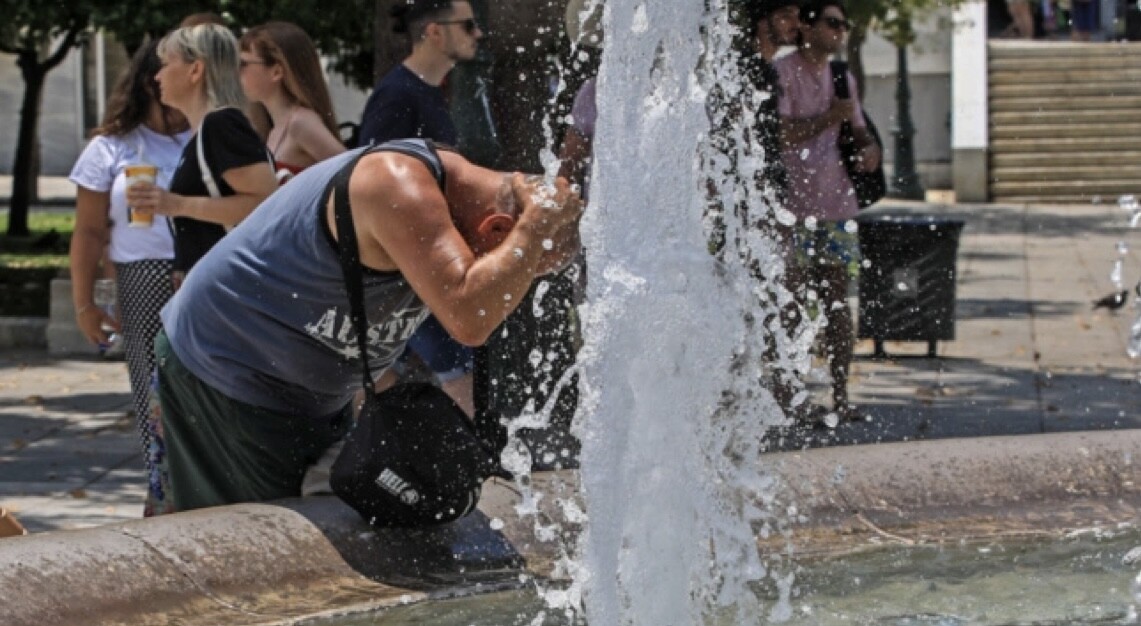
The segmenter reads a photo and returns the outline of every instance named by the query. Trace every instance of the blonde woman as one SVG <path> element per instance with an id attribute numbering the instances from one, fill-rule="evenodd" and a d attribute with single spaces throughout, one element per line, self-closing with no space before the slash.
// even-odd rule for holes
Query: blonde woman
<path id="1" fill-rule="evenodd" d="M 184 150 L 168 191 L 151 185 L 134 185 L 127 193 L 132 207 L 172 217 L 175 234 L 174 272 L 184 275 L 225 235 L 227 229 L 237 224 L 277 188 L 270 157 L 263 142 L 244 113 L 246 101 L 240 84 L 238 42 L 226 27 L 212 23 L 176 29 L 159 42 L 158 51 L 163 66 L 156 75 L 163 103 L 183 112 L 195 134 Z"/>
<path id="2" fill-rule="evenodd" d="M 251 117 L 273 154 L 278 179 L 281 183 L 309 166 L 344 151 L 338 135 L 334 111 L 316 48 L 307 34 L 293 23 L 275 21 L 251 28 L 240 39 L 240 55 L 241 81 L 245 94 L 252 102 Z"/>

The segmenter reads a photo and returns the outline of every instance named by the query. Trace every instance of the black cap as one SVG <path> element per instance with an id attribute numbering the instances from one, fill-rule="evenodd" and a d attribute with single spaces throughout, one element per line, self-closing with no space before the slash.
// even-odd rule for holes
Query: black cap
<path id="1" fill-rule="evenodd" d="M 497 465 L 461 409 L 441 389 L 425 383 L 407 383 L 369 397 L 332 468 L 330 481 L 333 491 L 372 525 L 380 527 L 420 527 L 450 522 L 471 512 L 478 503 L 482 482 L 496 471 Z"/>
<path id="2" fill-rule="evenodd" d="M 401 0 L 391 7 L 389 13 L 391 17 L 395 18 L 394 33 L 407 33 L 410 24 L 423 16 L 451 9 L 453 4 L 453 0 Z"/>
<path id="3" fill-rule="evenodd" d="M 751 23 L 753 24 L 772 15 L 778 10 L 789 6 L 800 7 L 801 3 L 799 0 L 748 0 L 746 3 L 746 12 Z"/>

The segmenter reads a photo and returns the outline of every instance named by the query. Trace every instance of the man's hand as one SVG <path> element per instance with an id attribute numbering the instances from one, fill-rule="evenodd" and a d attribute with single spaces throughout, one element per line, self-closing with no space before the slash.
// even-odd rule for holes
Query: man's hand
<path id="1" fill-rule="evenodd" d="M 518 172 L 512 176 L 511 185 L 516 204 L 520 208 L 518 222 L 534 229 L 536 233 L 542 236 L 551 237 L 563 230 L 565 226 L 576 224 L 583 212 L 583 202 L 580 195 L 564 177 L 558 177 L 552 185 L 537 177 L 526 177 Z"/>
<path id="2" fill-rule="evenodd" d="M 849 98 L 847 99 L 834 99 L 828 113 L 830 119 L 833 124 L 838 124 L 847 121 L 851 121 L 855 113 L 855 105 L 853 100 Z"/>
<path id="3" fill-rule="evenodd" d="M 855 167 L 858 171 L 865 172 L 871 172 L 875 170 L 879 167 L 882 157 L 882 152 L 878 144 L 873 142 L 860 149 L 857 155 Z"/>

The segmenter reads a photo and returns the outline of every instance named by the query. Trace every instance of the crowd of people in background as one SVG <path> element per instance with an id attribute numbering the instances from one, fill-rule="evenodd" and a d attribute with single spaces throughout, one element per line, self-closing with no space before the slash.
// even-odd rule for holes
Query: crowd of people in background
<path id="1" fill-rule="evenodd" d="M 1102 26 L 1102 0 L 988 0 L 988 20 L 992 37 L 1000 38 L 1086 41 L 1115 38 L 1115 33 L 1105 33 Z"/>
<path id="2" fill-rule="evenodd" d="M 136 415 L 149 476 L 147 514 L 300 494 L 305 473 L 342 435 L 360 398 L 351 322 L 333 302 L 343 290 L 330 195 L 337 188 L 352 201 L 368 302 L 381 307 L 368 357 L 380 385 L 388 385 L 417 357 L 465 414 L 473 415 L 472 349 L 514 309 L 536 277 L 578 256 L 577 216 L 588 181 L 599 102 L 596 81 L 589 77 L 576 94 L 561 151 L 563 179 L 549 188 L 478 167 L 451 151 L 458 137 L 442 85 L 455 64 L 475 58 L 483 32 L 468 0 L 409 0 L 392 11 L 397 32 L 409 35 L 413 51 L 378 82 L 361 115 L 359 143 L 373 148 L 345 154 L 316 46 L 299 26 L 277 21 L 245 28 L 238 37 L 214 15 L 196 15 L 138 51 L 111 96 L 107 114 L 70 177 L 78 187 L 77 227 L 71 255 L 74 303 L 80 328 L 93 343 L 107 341 L 107 328 L 122 328 Z M 787 256 L 784 286 L 795 298 L 780 320 L 791 329 L 807 316 L 824 316 L 822 351 L 834 381 L 830 409 L 804 402 L 777 376 L 773 393 L 791 419 L 818 426 L 826 413 L 854 421 L 864 418 L 848 400 L 847 376 L 854 340 L 846 292 L 859 252 L 853 219 L 858 209 L 838 148 L 840 126 L 849 126 L 861 167 L 877 168 L 882 148 L 867 133 L 853 76 L 833 76 L 829 60 L 842 49 L 850 25 L 841 0 L 749 0 L 741 72 L 749 92 L 775 95 L 741 102 L 758 108 L 752 132 L 770 158 L 753 185 L 766 208 L 781 203 L 798 219 L 794 227 L 771 225 Z M 93 281 L 108 272 L 107 257 L 120 284 L 118 316 L 93 305 Z M 127 166 L 144 162 L 158 167 L 151 180 L 128 181 Z M 575 45 L 602 46 L 596 14 L 593 27 Z M 537 205 L 564 208 L 558 220 Z M 284 302 L 271 302 L 274 291 L 293 294 Z M 837 97 L 838 80 L 848 84 L 848 97 Z M 132 222 L 135 213 L 148 217 L 145 229 Z"/>

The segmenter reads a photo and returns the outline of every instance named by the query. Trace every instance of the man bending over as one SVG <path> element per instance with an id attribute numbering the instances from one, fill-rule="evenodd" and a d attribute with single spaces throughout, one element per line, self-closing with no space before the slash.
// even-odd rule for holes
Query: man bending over
<path id="1" fill-rule="evenodd" d="M 360 386 L 359 350 L 340 264 L 332 197 L 325 191 L 341 168 L 353 167 L 348 187 L 363 273 L 371 372 L 386 372 L 422 320 L 432 312 L 454 338 L 468 345 L 480 345 L 520 302 L 536 277 L 561 267 L 579 248 L 578 223 L 583 203 L 562 178 L 551 187 L 475 165 L 424 140 L 401 140 L 343 154 L 311 167 L 273 195 L 205 257 L 163 312 L 164 331 L 156 337 L 159 389 L 174 505 L 178 510 L 297 496 L 307 467 L 344 434 L 351 422 L 351 399 Z"/>

